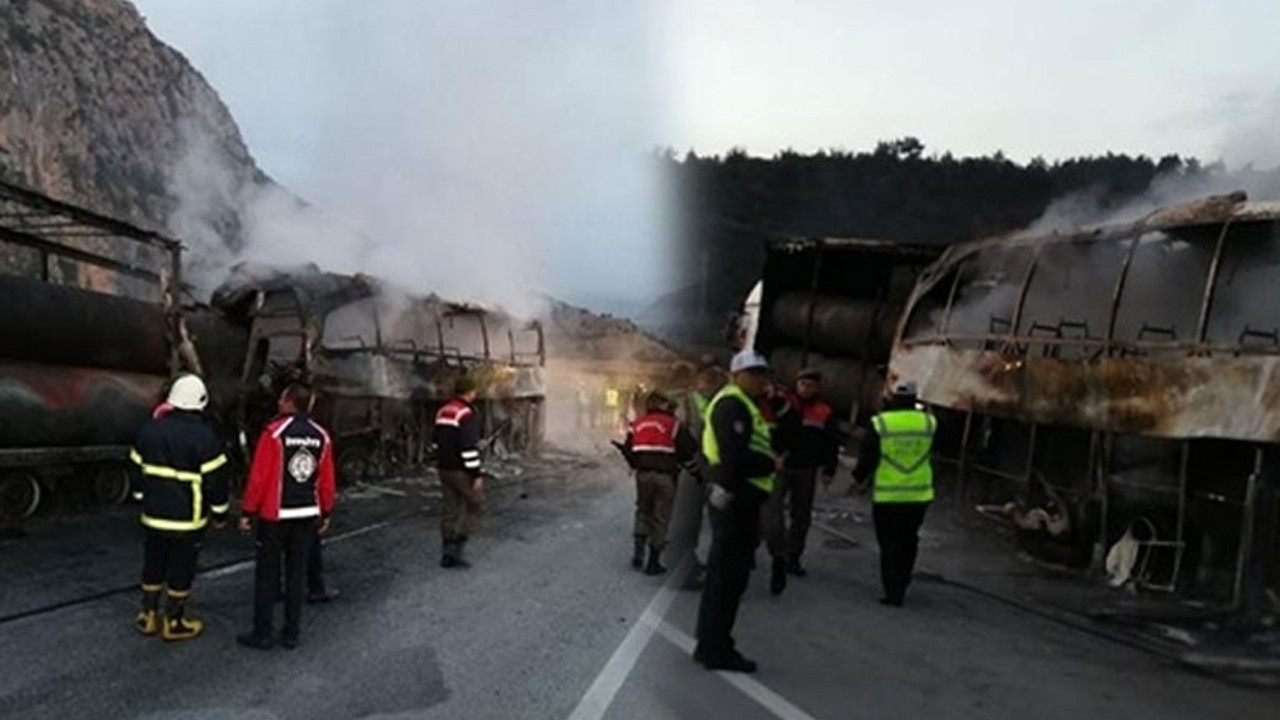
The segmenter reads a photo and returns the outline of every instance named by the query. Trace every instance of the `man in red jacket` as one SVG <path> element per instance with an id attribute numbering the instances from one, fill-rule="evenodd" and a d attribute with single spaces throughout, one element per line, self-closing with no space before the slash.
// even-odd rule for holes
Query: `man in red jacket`
<path id="1" fill-rule="evenodd" d="M 335 494 L 334 452 L 328 432 L 308 416 L 314 402 L 313 391 L 302 383 L 290 383 L 278 400 L 278 416 L 268 424 L 258 440 L 242 504 L 241 532 L 250 532 L 253 517 L 258 517 L 253 631 L 236 638 L 243 645 L 257 649 L 269 649 L 273 644 L 273 608 L 280 585 L 281 559 L 283 554 L 285 570 L 285 615 L 281 644 L 290 649 L 297 647 L 300 637 L 300 617 L 309 550 L 315 534 L 327 532 Z"/>

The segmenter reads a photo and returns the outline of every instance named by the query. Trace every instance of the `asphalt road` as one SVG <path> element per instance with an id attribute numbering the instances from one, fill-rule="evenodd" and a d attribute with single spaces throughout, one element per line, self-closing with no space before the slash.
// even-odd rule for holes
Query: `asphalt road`
<path id="1" fill-rule="evenodd" d="M 754 578 L 739 623 L 739 644 L 761 663 L 761 672 L 749 678 L 705 672 L 687 655 L 698 596 L 628 569 L 632 486 L 614 458 L 595 461 L 561 458 L 530 470 L 525 482 L 495 494 L 489 525 L 473 549 L 474 570 L 450 573 L 439 569 L 435 520 L 420 514 L 335 540 L 326 551 L 330 582 L 343 591 L 337 603 L 305 608 L 302 648 L 258 653 L 238 647 L 232 638 L 250 622 L 251 572 L 233 563 L 197 581 L 192 610 L 209 624 L 204 638 L 178 646 L 136 636 L 129 624 L 137 598 L 126 592 L 0 624 L 0 717 L 27 718 L 646 718 L 1113 718 L 1276 718 L 1277 694 L 1231 687 L 1163 664 L 1156 659 L 950 586 L 919 581 L 906 609 L 887 609 L 875 604 L 874 552 L 815 536 L 808 579 L 796 581 L 780 599 L 768 596 L 763 573 Z M 56 573 L 39 560 L 53 546 L 36 538 L 28 545 L 7 545 L 1 567 L 12 606 L 37 607 L 48 598 L 67 597 L 59 579 L 77 564 L 61 554 Z M 80 559 L 92 576 L 106 578 L 111 565 L 130 577 L 136 570 L 127 552 Z M 349 533 L 377 521 L 378 512 L 364 510 L 363 524 L 344 528 Z"/>

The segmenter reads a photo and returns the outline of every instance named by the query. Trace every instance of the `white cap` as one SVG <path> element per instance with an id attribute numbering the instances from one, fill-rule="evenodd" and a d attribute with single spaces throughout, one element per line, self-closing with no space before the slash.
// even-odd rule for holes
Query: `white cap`
<path id="1" fill-rule="evenodd" d="M 769 366 L 767 359 L 759 353 L 753 350 L 743 350 L 735 355 L 732 359 L 730 365 L 730 373 L 737 373 L 752 370 L 767 370 Z"/>
<path id="2" fill-rule="evenodd" d="M 190 411 L 200 411 L 206 407 L 208 399 L 206 387 L 202 380 L 197 376 L 188 374 L 180 377 L 174 381 L 168 396 L 168 403 L 176 409 Z"/>
<path id="3" fill-rule="evenodd" d="M 893 394 L 897 396 L 907 396 L 914 397 L 919 393 L 915 382 L 908 380 L 900 380 L 893 386 Z"/>

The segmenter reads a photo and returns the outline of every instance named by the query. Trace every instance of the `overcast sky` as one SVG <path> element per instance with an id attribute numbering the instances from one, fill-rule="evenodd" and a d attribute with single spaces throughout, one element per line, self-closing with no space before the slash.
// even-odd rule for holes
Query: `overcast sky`
<path id="1" fill-rule="evenodd" d="M 1270 165 L 1280 162 L 1280 75 L 1277 70 L 1280 3 L 1263 0 L 1170 0 L 1038 2 L 1031 0 L 904 0 L 893 3 L 852 0 L 468 0 L 218 0 L 135 0 L 155 33 L 187 55 L 225 99 L 265 171 L 301 193 L 370 223 L 411 228 L 416 235 L 473 235 L 487 256 L 524 230 L 530 249 L 511 271 L 550 291 L 570 287 L 579 298 L 613 295 L 646 297 L 667 287 L 657 239 L 666 235 L 666 195 L 632 158 L 656 144 L 714 154 L 739 145 L 759 155 L 782 149 L 871 148 L 877 140 L 914 134 L 931 150 L 980 155 L 1000 149 L 1016 159 L 1116 152 L 1193 155 Z M 402 215 L 405 202 L 422 206 Z"/>

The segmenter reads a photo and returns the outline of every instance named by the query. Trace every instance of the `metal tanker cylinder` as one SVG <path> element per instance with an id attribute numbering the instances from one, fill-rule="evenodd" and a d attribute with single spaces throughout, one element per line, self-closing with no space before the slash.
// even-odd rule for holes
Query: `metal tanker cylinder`
<path id="1" fill-rule="evenodd" d="M 772 366 L 782 382 L 791 382 L 803 368 L 815 368 L 823 374 L 823 396 L 840 415 L 847 416 L 857 401 L 862 410 L 878 407 L 878 398 L 882 391 L 883 381 L 871 366 L 857 360 L 846 358 L 834 358 L 810 351 L 806 364 L 802 347 L 786 346 L 774 351 L 770 359 Z"/>
<path id="2" fill-rule="evenodd" d="M 886 355 L 892 344 L 896 321 L 901 309 L 894 307 L 878 307 L 877 303 L 851 300 L 832 296 L 793 293 L 782 296 L 775 304 L 772 313 L 774 328 L 794 342 L 805 342 L 807 326 L 811 328 L 808 337 L 810 346 L 832 354 L 874 358 Z"/>
<path id="3" fill-rule="evenodd" d="M 161 306 L 20 277 L 0 276 L 0 307 L 4 308 L 0 323 L 0 357 L 28 362 L 111 369 L 146 374 L 167 374 L 169 347 L 165 314 Z"/>

